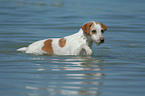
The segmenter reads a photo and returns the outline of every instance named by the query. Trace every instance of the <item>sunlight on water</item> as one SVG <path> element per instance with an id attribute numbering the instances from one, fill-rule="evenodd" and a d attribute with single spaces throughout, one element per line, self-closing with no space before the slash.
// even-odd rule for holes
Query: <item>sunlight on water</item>
<path id="1" fill-rule="evenodd" d="M 99 80 L 103 78 L 104 74 L 100 71 L 103 70 L 100 66 L 101 65 L 95 65 L 98 63 L 102 61 L 102 60 L 97 59 L 90 57 L 72 57 L 68 58 L 64 57 L 59 57 L 63 59 L 59 59 L 37 58 L 33 58 L 30 60 L 42 60 L 46 62 L 49 61 L 50 63 L 45 67 L 41 64 L 36 64 L 38 68 L 39 69 L 35 69 L 40 72 L 44 72 L 51 71 L 50 73 L 51 75 L 49 76 L 49 82 L 48 80 L 49 84 L 48 87 L 43 89 L 43 88 L 32 86 L 25 86 L 26 89 L 33 90 L 45 90 L 49 91 L 53 93 L 57 90 L 62 90 L 57 92 L 59 93 L 57 94 L 62 94 L 66 95 L 69 93 L 71 93 L 71 95 L 76 95 L 80 94 L 81 95 L 86 94 L 84 95 L 95 94 L 99 94 L 100 92 L 96 90 L 100 90 L 100 88 L 99 86 L 103 84 L 99 81 Z M 52 66 L 51 65 L 52 62 L 53 65 L 54 66 Z M 49 69 L 48 66 L 50 67 L 51 66 Z"/>

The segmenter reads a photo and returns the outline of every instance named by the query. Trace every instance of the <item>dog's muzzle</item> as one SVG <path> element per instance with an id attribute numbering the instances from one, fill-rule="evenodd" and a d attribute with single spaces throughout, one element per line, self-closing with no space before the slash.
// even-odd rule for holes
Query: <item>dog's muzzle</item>
<path id="1" fill-rule="evenodd" d="M 104 37 L 101 37 L 100 39 L 100 43 L 104 43 L 105 40 Z"/>

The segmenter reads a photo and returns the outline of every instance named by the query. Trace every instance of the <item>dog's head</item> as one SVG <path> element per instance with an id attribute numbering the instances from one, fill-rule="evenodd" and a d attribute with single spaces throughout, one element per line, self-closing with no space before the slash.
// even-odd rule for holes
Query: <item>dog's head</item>
<path id="1" fill-rule="evenodd" d="M 81 27 L 84 33 L 88 36 L 90 36 L 93 41 L 99 44 L 104 43 L 104 39 L 103 34 L 107 29 L 107 26 L 105 24 L 96 22 L 94 21 L 90 22 L 89 22 L 85 24 Z"/>

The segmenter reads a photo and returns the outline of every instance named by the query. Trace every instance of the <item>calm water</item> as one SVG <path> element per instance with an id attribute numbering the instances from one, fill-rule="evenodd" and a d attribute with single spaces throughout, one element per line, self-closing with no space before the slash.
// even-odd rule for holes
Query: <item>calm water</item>
<path id="1" fill-rule="evenodd" d="M 144 96 L 145 92 L 145 6 L 145 0 L 0 0 L 0 96 Z M 104 23 L 108 26 L 108 31 L 104 35 L 106 40 L 104 44 L 98 47 L 94 43 L 93 48 L 93 55 L 88 57 L 74 56 L 40 56 L 18 52 L 14 51 L 21 47 L 26 46 L 35 41 L 47 38 L 62 37 L 72 34 L 78 31 L 81 25 L 84 23 L 93 20 Z"/>

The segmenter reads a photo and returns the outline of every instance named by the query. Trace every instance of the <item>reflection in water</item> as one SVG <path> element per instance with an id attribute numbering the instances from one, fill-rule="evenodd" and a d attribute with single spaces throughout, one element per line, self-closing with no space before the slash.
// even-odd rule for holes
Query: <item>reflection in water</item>
<path id="1" fill-rule="evenodd" d="M 101 71 L 102 70 L 103 70 L 99 64 L 102 60 L 99 60 L 95 58 L 87 57 L 72 57 L 74 58 L 69 59 L 71 58 L 55 59 L 33 58 L 33 60 L 38 60 L 51 61 L 53 68 L 50 68 L 50 67 L 48 64 L 49 68 L 44 66 L 42 68 L 42 64 L 37 64 L 38 68 L 37 71 L 42 72 L 44 71 L 49 73 L 48 78 L 48 84 L 46 88 L 42 88 L 30 86 L 26 86 L 25 88 L 27 89 L 36 90 L 46 90 L 51 92 L 51 93 L 67 95 L 99 95 L 101 92 L 101 85 L 104 83 L 100 82 L 104 75 Z M 51 74 L 51 76 L 49 72 L 53 73 Z M 41 78 L 45 78 L 47 77 L 43 77 Z"/>

